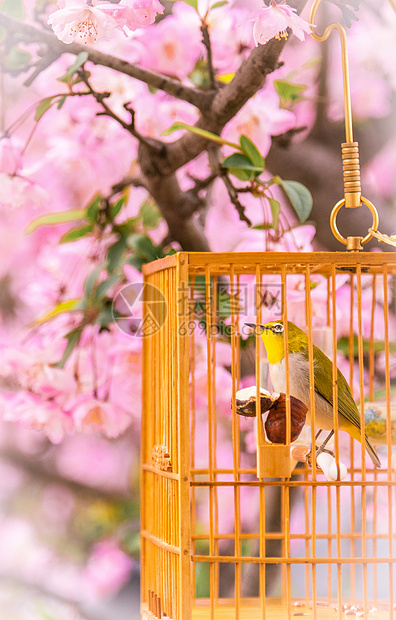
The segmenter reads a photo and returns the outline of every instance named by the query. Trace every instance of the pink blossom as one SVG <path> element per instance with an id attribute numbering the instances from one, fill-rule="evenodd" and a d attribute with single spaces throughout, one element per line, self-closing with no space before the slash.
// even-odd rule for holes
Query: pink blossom
<path id="1" fill-rule="evenodd" d="M 163 14 L 164 8 L 158 0 L 123 0 L 120 4 L 115 6 L 122 12 L 115 15 L 115 18 L 119 27 L 127 34 L 130 32 L 142 27 L 146 27 L 154 23 L 157 14 Z"/>
<path id="2" fill-rule="evenodd" d="M 105 10 L 110 7 L 114 12 L 114 6 L 110 3 L 105 3 L 93 6 L 87 4 L 85 0 L 62 0 L 60 4 L 61 8 L 50 15 L 48 23 L 53 29 L 58 39 L 67 44 L 71 43 L 75 41 L 85 43 L 93 43 L 100 39 L 109 38 L 117 26 L 117 21 Z"/>
<path id="3" fill-rule="evenodd" d="M 214 10 L 209 13 L 207 20 L 210 29 L 213 59 L 213 63 L 216 70 L 220 75 L 235 72 L 243 61 L 247 58 L 253 46 L 253 41 L 251 28 L 247 17 L 252 13 L 247 9 L 226 5 L 220 10 Z"/>
<path id="4" fill-rule="evenodd" d="M 38 396 L 25 391 L 21 391 L 14 393 L 2 393 L 0 403 L 0 411 L 6 421 L 16 421 L 23 426 L 28 426 L 37 430 L 43 430 L 48 437 L 53 443 L 57 444 L 64 438 L 65 434 L 72 432 L 72 422 L 69 416 L 64 413 L 54 402 L 49 401 L 45 401 Z"/>
<path id="5" fill-rule="evenodd" d="M 311 33 L 310 25 L 296 13 L 296 9 L 289 7 L 284 0 L 279 5 L 273 0 L 271 0 L 270 6 L 262 8 L 253 14 L 250 20 L 254 21 L 253 32 L 253 37 L 255 45 L 267 43 L 271 38 L 287 38 L 287 30 L 289 27 L 300 40 L 304 40 L 305 36 L 304 33 Z"/>
<path id="6" fill-rule="evenodd" d="M 59 473 L 67 478 L 81 482 L 92 487 L 109 489 L 122 493 L 129 492 L 130 482 L 130 466 L 137 458 L 137 454 L 131 448 L 131 437 L 129 436 L 125 439 L 110 442 L 104 438 L 96 435 L 79 434 L 66 438 L 58 448 L 56 454 L 56 468 Z M 96 467 L 91 467 L 93 462 Z"/>
<path id="7" fill-rule="evenodd" d="M 123 30 L 126 35 L 136 29 L 150 25 L 154 22 L 157 15 L 164 12 L 164 8 L 158 0 L 124 0 L 118 4 L 93 0 L 93 4 L 88 4 L 87 0 L 61 0 L 59 10 L 51 14 L 47 23 L 51 25 L 57 37 L 66 44 L 75 41 L 86 43 L 94 43 L 101 39 L 109 39 L 117 28 Z"/>
<path id="8" fill-rule="evenodd" d="M 40 207 L 47 202 L 48 198 L 47 192 L 41 187 L 30 179 L 19 176 L 13 176 L 0 172 L 0 207 L 3 206 L 11 208 L 22 208 L 20 207 L 36 208 Z"/>
<path id="9" fill-rule="evenodd" d="M 10 138 L 4 136 L 0 141 L 0 172 L 5 173 L 11 175 L 15 175 L 19 170 L 22 166 L 22 146 Z"/>
<path id="10" fill-rule="evenodd" d="M 238 142 L 241 134 L 245 135 L 251 139 L 265 158 L 268 153 L 271 145 L 271 136 L 283 134 L 291 129 L 295 126 L 295 116 L 293 112 L 280 108 L 279 97 L 275 91 L 271 88 L 265 88 L 259 92 L 247 102 L 234 118 L 227 124 L 223 133 L 223 137 L 234 142 Z"/>
<path id="11" fill-rule="evenodd" d="M 133 560 L 123 552 L 115 542 L 109 540 L 99 542 L 94 546 L 91 556 L 85 569 L 82 574 L 88 593 L 95 597 L 108 597 L 115 593 L 125 584 L 129 577 L 133 564 Z"/>
<path id="12" fill-rule="evenodd" d="M 150 31 L 139 33 L 139 40 L 144 46 L 144 53 L 141 58 L 141 64 L 161 72 L 183 78 L 192 71 L 197 61 L 203 52 L 203 48 L 197 13 L 183 2 L 175 2 L 172 15 L 168 16 L 156 25 L 154 37 Z"/>
<path id="13" fill-rule="evenodd" d="M 126 430 L 130 423 L 130 417 L 126 410 L 116 406 L 113 403 L 100 400 L 87 395 L 71 403 L 71 409 L 77 432 L 80 432 L 97 430 L 111 438 L 116 437 Z"/>

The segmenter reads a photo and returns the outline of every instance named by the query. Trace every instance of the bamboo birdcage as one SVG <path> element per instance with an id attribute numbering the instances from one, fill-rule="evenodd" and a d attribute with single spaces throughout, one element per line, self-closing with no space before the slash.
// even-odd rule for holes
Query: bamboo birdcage
<path id="1" fill-rule="evenodd" d="M 378 216 L 375 207 L 361 195 L 358 145 L 353 139 L 345 29 L 332 23 L 321 36 L 314 31 L 313 38 L 323 42 L 334 29 L 340 33 L 343 65 L 346 140 L 342 147 L 345 197 L 335 205 L 330 219 L 333 233 L 349 252 L 277 253 L 178 253 L 144 267 L 143 372 L 141 555 L 142 618 L 182 620 L 283 620 L 298 616 L 316 620 L 352 616 L 385 620 L 396 618 L 396 471 L 396 458 L 391 449 L 396 443 L 396 405 L 392 403 L 391 378 L 395 372 L 396 330 L 396 254 L 359 252 L 374 235 L 396 246 L 395 242 L 378 233 Z M 283 443 L 269 443 L 260 412 L 260 389 L 268 387 L 264 352 L 260 348 L 260 335 L 256 332 L 254 346 L 246 347 L 241 336 L 247 312 L 240 294 L 242 284 L 246 293 L 254 296 L 255 326 L 272 319 L 283 320 L 286 381 Z M 333 360 L 333 405 L 335 473 L 330 478 L 319 468 L 315 454 L 315 399 L 313 351 L 314 342 Z M 299 305 L 297 316 L 308 337 L 311 426 L 291 445 L 292 418 L 288 350 L 288 319 L 294 319 L 296 298 Z M 340 330 L 350 367 L 345 373 L 360 411 L 361 441 L 367 431 L 372 444 L 381 443 L 381 469 L 376 469 L 366 458 L 365 447 L 338 429 L 336 368 L 339 364 Z M 374 222 L 366 237 L 341 237 L 335 220 L 341 207 L 355 208 L 363 204 L 371 210 Z M 249 358 L 254 371 L 256 417 L 246 421 L 237 414 L 236 396 L 249 366 Z M 312 25 L 321 0 L 313 0 L 310 19 Z M 306 443 L 312 444 L 312 460 L 305 459 Z M 228 359 L 224 359 L 224 341 L 228 342 Z M 256 459 L 247 453 L 254 443 Z M 227 388 L 218 378 L 228 376 Z M 341 464 L 348 466 L 341 477 Z"/>
<path id="2" fill-rule="evenodd" d="M 396 254 L 389 253 L 249 253 L 233 254 L 181 253 L 155 262 L 145 267 L 146 315 L 159 307 L 167 307 L 167 313 L 157 314 L 157 330 L 144 337 L 144 387 L 142 444 L 142 617 L 184 620 L 207 618 L 219 620 L 305 617 L 310 618 L 345 618 L 345 605 L 355 605 L 367 618 L 394 618 L 396 542 L 395 496 L 396 478 L 391 459 L 396 423 L 391 421 L 391 351 L 396 344 L 395 315 Z M 278 286 L 281 292 L 278 318 L 286 319 L 290 313 L 287 293 L 297 277 L 305 308 L 306 329 L 311 347 L 313 334 L 314 288 L 321 279 L 326 299 L 320 302 L 326 309 L 322 330 L 330 336 L 330 357 L 336 353 L 339 279 L 349 284 L 349 316 L 341 319 L 349 328 L 350 382 L 358 381 L 357 402 L 374 401 L 379 386 L 374 384 L 374 365 L 379 341 L 384 341 L 382 409 L 387 423 L 381 455 L 382 469 L 374 469 L 360 445 L 344 433 L 336 432 L 335 449 L 337 459 L 348 460 L 348 477 L 342 481 L 328 481 L 315 465 L 300 465 L 293 471 L 289 445 L 260 444 L 260 427 L 257 438 L 262 470 L 243 465 L 244 435 L 254 424 L 236 414 L 235 395 L 241 380 L 243 309 L 237 297 L 239 283 L 248 276 L 255 281 L 257 323 L 261 322 L 264 295 L 256 293 Z M 219 282 L 230 292 L 231 302 L 229 327 L 231 391 L 229 418 L 218 413 L 216 358 L 222 337 L 217 331 Z M 205 394 L 196 367 L 197 346 L 206 346 Z M 257 335 L 254 359 L 256 386 L 260 384 L 264 359 Z M 204 303 L 204 328 L 197 334 L 197 298 Z M 230 458 L 219 453 L 220 437 Z M 196 412 L 197 390 L 200 401 L 200 420 Z M 258 506 L 256 522 L 249 515 Z"/>

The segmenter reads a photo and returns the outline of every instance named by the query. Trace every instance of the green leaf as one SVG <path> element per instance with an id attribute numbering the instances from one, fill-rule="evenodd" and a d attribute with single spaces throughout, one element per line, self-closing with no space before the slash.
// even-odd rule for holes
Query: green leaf
<path id="1" fill-rule="evenodd" d="M 294 84 L 287 80 L 274 80 L 275 88 L 280 98 L 284 102 L 289 101 L 293 103 L 303 98 L 301 95 L 307 88 L 305 85 Z"/>
<path id="2" fill-rule="evenodd" d="M 63 106 L 67 98 L 67 97 L 65 94 L 59 101 L 58 106 L 57 104 L 57 109 L 60 110 Z"/>
<path id="3" fill-rule="evenodd" d="M 123 257 L 124 251 L 126 250 L 127 246 L 126 238 L 122 236 L 119 240 L 109 247 L 107 254 L 106 263 L 106 267 L 110 275 L 120 264 Z"/>
<path id="4" fill-rule="evenodd" d="M 24 20 L 24 9 L 22 0 L 3 0 L 0 4 L 0 12 L 6 13 L 19 20 Z"/>
<path id="5" fill-rule="evenodd" d="M 41 226 L 50 225 L 56 225 L 85 218 L 85 211 L 81 210 L 70 210 L 70 211 L 47 214 L 41 216 L 37 218 L 30 223 L 25 230 L 26 234 L 30 234 L 34 231 Z"/>
<path id="6" fill-rule="evenodd" d="M 271 210 L 272 216 L 272 226 L 275 231 L 279 230 L 278 229 L 279 224 L 280 204 L 278 201 L 272 198 L 267 198 L 269 202 Z"/>
<path id="7" fill-rule="evenodd" d="M 261 155 L 256 147 L 247 136 L 243 135 L 240 138 L 240 145 L 243 152 L 251 161 L 252 163 L 263 171 L 265 166 L 265 160 Z"/>
<path id="8" fill-rule="evenodd" d="M 337 349 L 341 351 L 347 358 L 349 355 L 349 337 L 343 337 L 338 340 Z M 385 345 L 384 341 L 374 341 L 373 345 L 374 353 L 377 354 L 385 350 Z M 357 358 L 359 349 L 358 344 L 358 337 L 354 335 L 353 344 L 353 354 L 355 358 Z M 363 354 L 368 355 L 370 351 L 370 342 L 367 340 L 363 340 Z M 390 353 L 396 353 L 396 343 L 389 343 Z"/>
<path id="9" fill-rule="evenodd" d="M 148 261 L 146 261 L 138 256 L 135 255 L 130 257 L 124 262 L 136 268 L 137 270 L 142 271 L 142 269 L 143 265 Z"/>
<path id="10" fill-rule="evenodd" d="M 98 265 L 93 271 L 86 279 L 84 284 L 84 288 L 86 297 L 90 297 L 94 288 L 96 282 L 99 276 L 103 269 L 103 265 Z"/>
<path id="11" fill-rule="evenodd" d="M 76 346 L 78 345 L 81 338 L 83 328 L 80 326 L 73 330 L 66 335 L 67 343 L 64 353 L 61 360 L 57 363 L 54 366 L 62 369 Z"/>
<path id="12" fill-rule="evenodd" d="M 35 117 L 34 117 L 36 122 L 38 122 L 50 108 L 57 97 L 58 96 L 52 96 L 44 99 L 39 103 L 36 109 Z"/>
<path id="13" fill-rule="evenodd" d="M 222 166 L 225 168 L 229 169 L 229 172 L 238 178 L 243 181 L 249 181 L 253 176 L 256 177 L 263 171 L 262 167 L 254 165 L 250 158 L 244 154 L 240 153 L 235 153 L 228 157 L 223 161 Z"/>
<path id="14" fill-rule="evenodd" d="M 273 228 L 273 225 L 271 224 L 260 224 L 253 226 L 250 228 L 257 230 L 269 230 Z"/>
<path id="15" fill-rule="evenodd" d="M 139 217 L 141 218 L 142 222 L 144 228 L 149 229 L 153 229 L 157 227 L 160 219 L 161 219 L 161 214 L 158 208 L 155 203 L 146 201 L 142 205 L 140 209 Z"/>
<path id="16" fill-rule="evenodd" d="M 98 213 L 100 209 L 102 202 L 102 198 L 100 194 L 96 196 L 95 197 L 87 208 L 86 211 L 86 218 L 92 222 L 96 222 Z"/>
<path id="17" fill-rule="evenodd" d="M 198 12 L 198 0 L 183 0 L 185 3 L 191 6 Z"/>
<path id="18" fill-rule="evenodd" d="M 74 241 L 82 238 L 86 236 L 93 231 L 94 224 L 89 224 L 83 226 L 79 228 L 73 229 L 61 237 L 59 243 L 65 243 Z"/>
<path id="19" fill-rule="evenodd" d="M 309 190 L 302 184 L 296 181 L 286 181 L 278 177 L 274 177 L 274 182 L 280 184 L 284 189 L 289 199 L 299 218 L 301 223 L 305 222 L 311 213 L 313 202 L 312 196 Z"/>
<path id="20" fill-rule="evenodd" d="M 72 65 L 68 67 L 66 73 L 57 80 L 69 84 L 71 83 L 73 77 L 80 67 L 87 61 L 88 57 L 88 53 L 84 51 L 85 52 L 80 52 L 77 56 L 75 61 Z"/>
<path id="21" fill-rule="evenodd" d="M 110 219 L 112 220 L 119 214 L 123 207 L 126 201 L 126 197 L 121 197 L 115 204 L 110 206 Z"/>
<path id="22" fill-rule="evenodd" d="M 127 241 L 128 247 L 134 250 L 137 255 L 138 256 L 148 262 L 155 260 L 164 256 L 163 252 L 161 248 L 154 245 L 149 237 L 139 234 L 133 234 L 128 237 Z"/>
<path id="23" fill-rule="evenodd" d="M 71 299 L 73 300 L 68 300 L 60 303 L 56 305 L 53 309 L 44 316 L 40 318 L 35 320 L 29 324 L 29 327 L 34 327 L 42 324 L 62 314 L 77 310 L 76 306 L 80 300 L 78 299 Z"/>
<path id="24" fill-rule="evenodd" d="M 31 55 L 27 52 L 22 50 L 17 47 L 13 46 L 9 51 L 4 60 L 4 65 L 9 69 L 13 70 L 17 70 L 28 66 L 31 60 Z"/>
<path id="25" fill-rule="evenodd" d="M 113 228 L 114 232 L 126 237 L 130 234 L 134 232 L 135 232 L 138 222 L 139 218 L 135 217 L 136 218 L 131 218 L 120 224 L 113 224 Z"/>
<path id="26" fill-rule="evenodd" d="M 227 4 L 228 4 L 228 0 L 222 0 L 218 2 L 217 2 L 211 6 L 211 10 L 221 7 Z"/>
<path id="27" fill-rule="evenodd" d="M 215 142 L 223 145 L 227 145 L 237 149 L 239 151 L 241 150 L 240 146 L 234 143 L 230 142 L 211 132 L 203 129 L 180 122 L 175 122 L 171 127 L 164 131 L 161 135 L 165 136 L 170 134 L 178 130 L 187 130 L 195 134 Z"/>
<path id="28" fill-rule="evenodd" d="M 104 307 L 104 308 L 98 315 L 96 322 L 100 324 L 102 328 L 104 328 L 110 324 L 114 322 L 115 315 L 119 314 L 114 312 L 113 311 L 112 309 L 111 304 Z"/>
<path id="29" fill-rule="evenodd" d="M 100 283 L 96 289 L 95 294 L 96 299 L 103 299 L 106 295 L 107 291 L 118 283 L 121 277 L 121 275 L 115 274 L 113 275 L 112 275 L 108 278 Z"/>
<path id="30" fill-rule="evenodd" d="M 243 181 L 250 181 L 252 178 L 252 174 L 247 171 L 247 170 L 235 168 L 229 168 L 229 173 L 233 175 L 239 179 Z"/>
<path id="31" fill-rule="evenodd" d="M 242 153 L 235 153 L 223 160 L 222 166 L 226 168 L 237 168 L 257 172 L 262 172 L 262 167 L 255 165 L 250 158 L 246 155 Z"/>

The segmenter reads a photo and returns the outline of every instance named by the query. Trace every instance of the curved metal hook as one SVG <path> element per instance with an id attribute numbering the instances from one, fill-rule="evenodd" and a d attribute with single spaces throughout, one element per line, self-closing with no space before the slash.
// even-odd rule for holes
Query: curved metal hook
<path id="1" fill-rule="evenodd" d="M 353 142 L 352 114 L 351 109 L 350 84 L 349 75 L 349 68 L 347 48 L 347 41 L 346 32 L 343 26 L 338 23 L 333 23 L 326 27 L 325 32 L 321 35 L 316 33 L 314 24 L 317 11 L 322 1 L 323 0 L 314 0 L 310 11 L 309 20 L 312 30 L 311 35 L 314 40 L 321 42 L 327 40 L 333 30 L 337 30 L 340 36 L 342 57 L 343 80 L 345 119 L 345 124 L 346 142 Z M 388 0 L 389 4 L 396 14 L 396 0 Z"/>
<path id="2" fill-rule="evenodd" d="M 345 116 L 345 124 L 346 142 L 353 142 L 352 114 L 351 109 L 350 83 L 349 76 L 349 68 L 347 48 L 347 41 L 346 32 L 343 26 L 338 23 L 333 23 L 326 27 L 325 32 L 321 35 L 317 34 L 315 31 L 314 21 L 316 16 L 316 13 L 322 0 L 314 0 L 313 4 L 310 11 L 309 20 L 312 30 L 311 35 L 314 40 L 321 42 L 327 40 L 333 30 L 337 30 L 340 36 L 342 61 L 343 79 L 344 102 Z M 393 2 L 395 0 L 388 0 Z"/>

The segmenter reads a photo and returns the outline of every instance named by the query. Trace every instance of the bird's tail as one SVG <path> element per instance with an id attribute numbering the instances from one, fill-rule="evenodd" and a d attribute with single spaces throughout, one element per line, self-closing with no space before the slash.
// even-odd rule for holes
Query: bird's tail
<path id="1" fill-rule="evenodd" d="M 376 451 L 370 443 L 366 435 L 365 442 L 365 446 L 368 453 L 373 463 L 377 468 L 381 468 L 381 462 L 376 452 Z"/>

